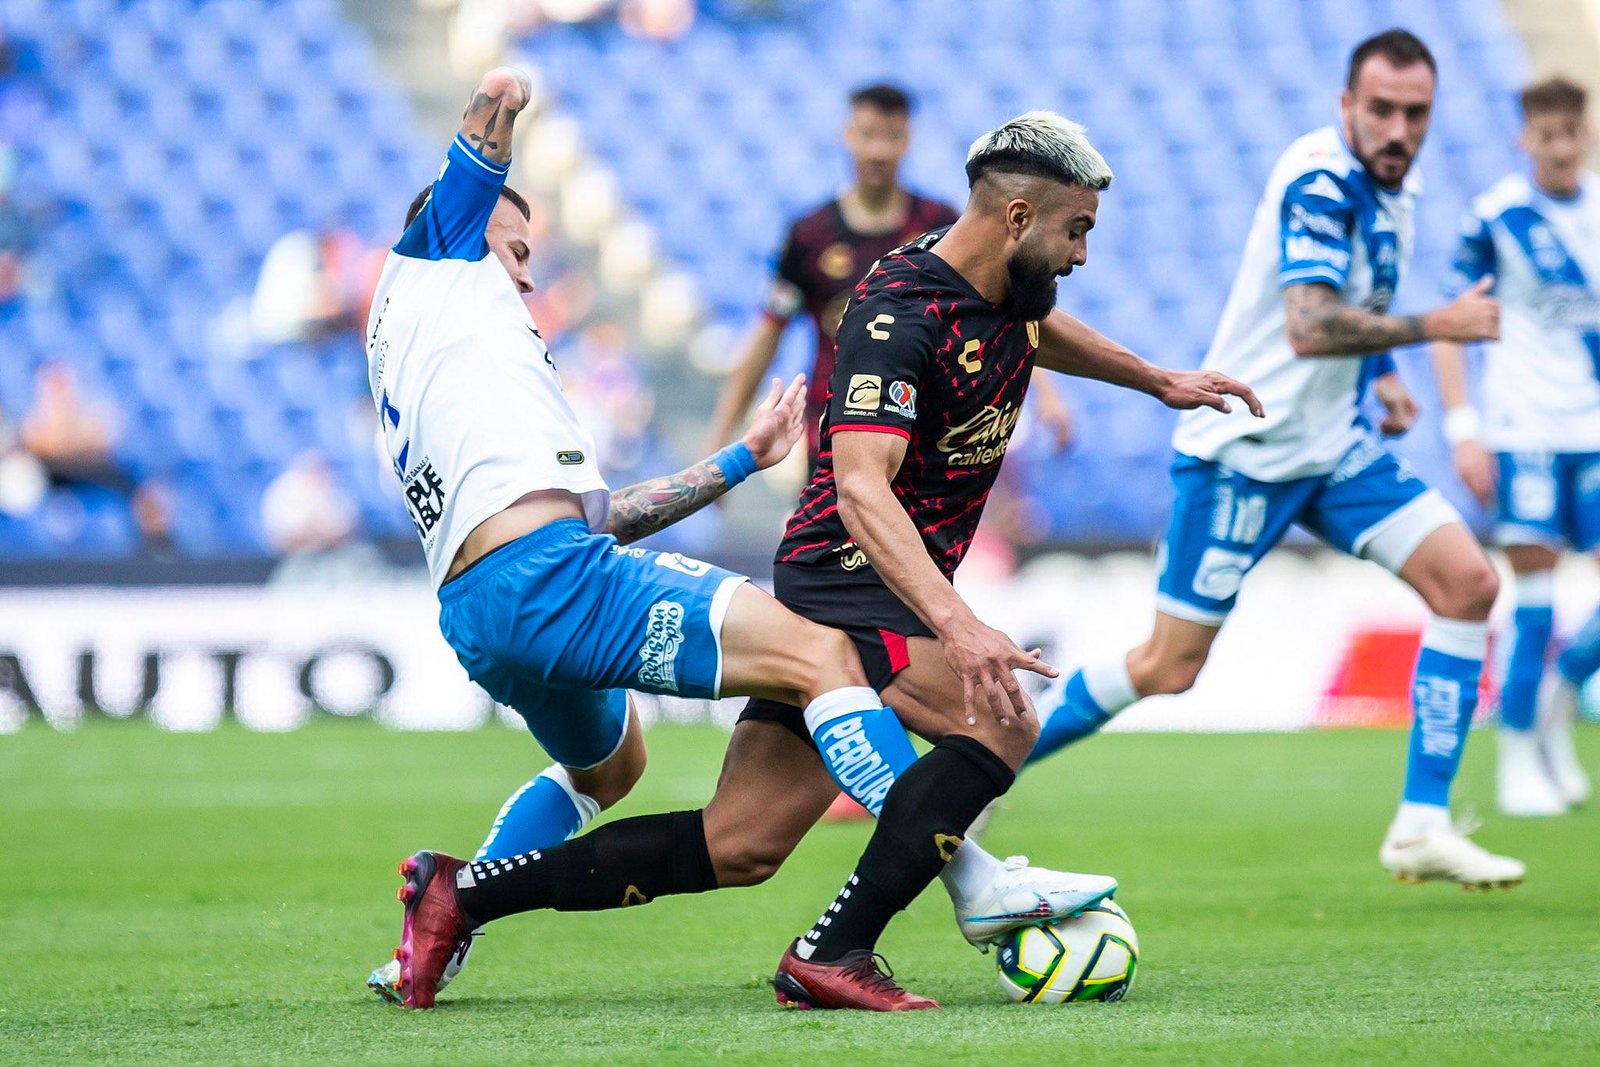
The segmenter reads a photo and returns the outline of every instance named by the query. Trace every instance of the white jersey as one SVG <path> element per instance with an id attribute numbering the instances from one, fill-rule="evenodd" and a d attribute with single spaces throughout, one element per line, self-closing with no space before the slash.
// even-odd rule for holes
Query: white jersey
<path id="1" fill-rule="evenodd" d="M 376 289 L 366 335 L 370 385 L 391 459 L 436 586 L 441 583 L 460 545 L 476 526 L 533 491 L 562 488 L 579 496 L 591 530 L 604 528 L 609 491 L 598 469 L 593 439 L 579 422 L 563 392 L 552 358 L 513 282 L 487 245 L 484 233 L 508 168 L 487 161 L 457 137 L 425 206 L 388 257 Z"/>
<path id="2" fill-rule="evenodd" d="M 1540 192 L 1525 175 L 1509 175 L 1471 203 L 1451 278 L 1451 289 L 1456 293 L 1487 275 L 1495 276 L 1494 292 L 1501 302 L 1501 340 L 1486 345 L 1480 401 L 1484 412 L 1483 445 L 1505 452 L 1600 452 L 1600 179 L 1585 174 L 1578 195 L 1565 201 Z"/>
<path id="3" fill-rule="evenodd" d="M 1363 357 L 1298 357 L 1289 344 L 1281 289 L 1294 284 L 1323 283 L 1335 287 L 1345 303 L 1382 314 L 1388 307 L 1413 246 L 1413 210 L 1421 179 L 1414 170 L 1394 192 L 1380 187 L 1348 149 L 1336 127 L 1326 127 L 1297 139 L 1277 162 L 1256 210 L 1240 267 L 1203 366 L 1241 380 L 1255 391 L 1267 413 L 1259 420 L 1237 403 L 1229 416 L 1204 408 L 1182 414 L 1172 442 L 1178 452 L 1224 465 L 1256 480 L 1275 482 L 1327 474 L 1367 431 L 1357 409 L 1368 381 L 1394 368 L 1388 353 Z"/>

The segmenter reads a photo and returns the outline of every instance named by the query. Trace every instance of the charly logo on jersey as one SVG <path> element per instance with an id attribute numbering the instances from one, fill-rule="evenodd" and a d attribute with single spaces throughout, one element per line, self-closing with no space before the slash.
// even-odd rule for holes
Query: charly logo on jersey
<path id="1" fill-rule="evenodd" d="M 1017 404 L 991 405 L 985 406 L 976 414 L 965 422 L 947 429 L 938 443 L 938 449 L 945 455 L 948 466 L 982 466 L 998 461 L 1006 453 L 1010 437 L 1020 413 L 1020 408 Z"/>
<path id="2" fill-rule="evenodd" d="M 914 386 L 904 381 L 896 380 L 890 384 L 887 398 L 883 405 L 884 410 L 891 411 L 911 420 L 916 417 L 916 408 L 917 390 Z"/>
<path id="3" fill-rule="evenodd" d="M 686 609 L 677 601 L 662 600 L 649 609 L 645 639 L 638 654 L 643 662 L 636 676 L 642 685 L 669 693 L 678 692 L 675 664 L 684 641 L 683 621 Z"/>
<path id="4" fill-rule="evenodd" d="M 846 414 L 856 415 L 875 414 L 880 405 L 882 392 L 882 380 L 879 375 L 867 374 L 856 374 L 851 376 L 847 385 L 845 396 Z"/>
<path id="5" fill-rule="evenodd" d="M 872 339 L 881 341 L 889 339 L 891 335 L 886 327 L 895 323 L 896 319 L 892 314 L 881 313 L 868 323 L 866 328 L 869 335 Z"/>

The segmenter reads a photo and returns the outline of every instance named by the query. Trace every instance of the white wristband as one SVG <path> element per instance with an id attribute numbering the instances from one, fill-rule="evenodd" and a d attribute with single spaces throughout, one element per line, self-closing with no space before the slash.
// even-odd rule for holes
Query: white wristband
<path id="1" fill-rule="evenodd" d="M 1447 442 L 1453 447 L 1478 439 L 1481 429 L 1481 419 L 1479 413 L 1471 407 L 1463 405 L 1449 409 L 1443 418 L 1443 434 Z"/>

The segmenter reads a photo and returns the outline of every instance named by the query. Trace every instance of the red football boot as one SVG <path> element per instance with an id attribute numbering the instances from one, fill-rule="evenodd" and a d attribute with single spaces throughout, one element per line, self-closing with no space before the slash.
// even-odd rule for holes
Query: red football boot
<path id="1" fill-rule="evenodd" d="M 830 822 L 849 822 L 865 820 L 873 818 L 870 812 L 847 794 L 841 792 L 833 801 L 824 816 L 824 820 Z"/>
<path id="2" fill-rule="evenodd" d="M 777 1002 L 786 1008 L 807 1009 L 852 1009 L 883 1012 L 939 1008 L 937 1001 L 907 992 L 895 982 L 887 962 L 878 954 L 862 950 L 848 953 L 834 963 L 817 963 L 802 959 L 796 953 L 798 938 L 784 955 L 774 979 Z"/>
<path id="3" fill-rule="evenodd" d="M 396 989 L 405 1008 L 431 1009 L 443 973 L 463 940 L 468 938 L 475 927 L 466 918 L 457 901 L 455 882 L 457 872 L 466 865 L 466 861 L 440 852 L 420 851 L 401 863 L 399 873 L 407 879 L 396 895 L 405 905 L 402 941 L 394 956 L 401 966 Z"/>

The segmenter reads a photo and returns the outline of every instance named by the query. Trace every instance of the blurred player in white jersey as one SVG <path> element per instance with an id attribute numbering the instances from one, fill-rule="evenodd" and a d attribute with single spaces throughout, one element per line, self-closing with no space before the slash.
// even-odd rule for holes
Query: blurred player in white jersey
<path id="1" fill-rule="evenodd" d="M 1452 824 L 1448 800 L 1475 704 L 1498 576 L 1453 508 L 1386 450 L 1360 414 L 1359 403 L 1370 385 L 1386 410 L 1382 433 L 1403 434 L 1414 422 L 1417 406 L 1395 372 L 1389 348 L 1429 340 L 1469 341 L 1498 335 L 1498 308 L 1481 283 L 1428 315 L 1398 317 L 1385 314 L 1412 249 L 1413 204 L 1421 183 L 1411 168 L 1431 120 L 1437 67 L 1425 44 L 1406 31 L 1394 29 L 1363 42 L 1353 52 L 1338 123 L 1297 139 L 1278 161 L 1256 212 L 1238 275 L 1204 365 L 1253 386 L 1268 412 L 1264 422 L 1206 411 L 1185 412 L 1174 436 L 1177 501 L 1163 545 L 1157 616 L 1152 637 L 1123 657 L 1084 666 L 1043 719 L 1036 759 L 1097 730 L 1112 716 L 1146 696 L 1190 689 L 1246 575 L 1296 522 L 1344 552 L 1378 563 L 1415 587 L 1431 610 L 1412 688 L 1415 714 L 1402 804 L 1379 852 L 1383 866 L 1402 880 L 1445 879 L 1472 886 L 1515 885 L 1525 873 L 1520 862 L 1488 853 Z"/>
<path id="2" fill-rule="evenodd" d="M 1554 816 L 1589 797 L 1590 782 L 1576 755 L 1572 732 L 1580 687 L 1600 669 L 1600 612 L 1591 618 L 1543 682 L 1553 626 L 1553 573 L 1561 548 L 1600 551 L 1600 180 L 1583 169 L 1593 142 L 1583 88 L 1558 77 L 1529 87 L 1520 98 L 1525 124 L 1520 143 L 1532 159 L 1531 174 L 1510 174 L 1472 202 L 1450 283 L 1459 292 L 1490 278 L 1504 313 L 1501 339 L 1486 346 L 1479 409 L 1469 403 L 1462 346 L 1439 342 L 1433 350 L 1458 475 L 1495 515 L 1495 541 L 1504 548 L 1515 575 L 1516 612 L 1502 691 L 1497 784 L 1498 805 L 1507 815 Z"/>

